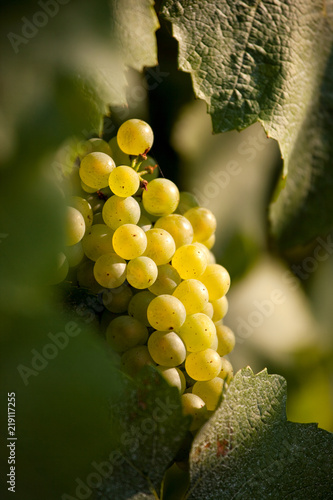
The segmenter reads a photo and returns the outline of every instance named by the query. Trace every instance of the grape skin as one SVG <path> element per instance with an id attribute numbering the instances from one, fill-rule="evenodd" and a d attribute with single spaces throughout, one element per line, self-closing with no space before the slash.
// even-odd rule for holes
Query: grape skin
<path id="1" fill-rule="evenodd" d="M 129 155 L 142 155 L 148 152 L 152 146 L 154 138 L 153 132 L 149 124 L 141 120 L 135 119 L 131 119 L 124 122 L 120 127 L 117 134 L 117 141 L 120 149 L 125 153 Z"/>

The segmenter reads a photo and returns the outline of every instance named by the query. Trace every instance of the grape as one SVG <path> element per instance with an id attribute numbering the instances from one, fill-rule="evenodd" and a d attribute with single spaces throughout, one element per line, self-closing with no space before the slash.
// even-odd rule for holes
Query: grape
<path id="1" fill-rule="evenodd" d="M 193 352 L 189 354 L 185 362 L 185 368 L 189 376 L 195 380 L 199 381 L 203 381 L 210 380 L 214 378 L 219 375 L 222 366 L 222 362 L 221 358 L 215 350 L 209 348 L 198 352 Z"/>
<path id="2" fill-rule="evenodd" d="M 132 289 L 127 283 L 123 283 L 123 284 L 116 288 L 104 290 L 103 293 L 102 298 L 104 306 L 111 312 L 116 313 L 122 313 L 126 312 L 130 301 L 133 295 Z"/>
<path id="3" fill-rule="evenodd" d="M 182 279 L 195 279 L 201 276 L 205 270 L 207 265 L 207 257 L 204 251 L 197 246 L 193 244 L 188 244 L 190 245 L 185 245 L 177 249 L 174 255 L 172 260 L 172 264 L 178 272 Z"/>
<path id="4" fill-rule="evenodd" d="M 126 315 L 124 315 L 116 318 L 111 321 L 106 331 L 106 339 L 109 345 L 117 352 L 124 352 L 138 345 L 144 344 L 148 338 L 148 331 L 146 327 L 136 319 Z"/>
<path id="5" fill-rule="evenodd" d="M 89 194 L 86 198 L 92 209 L 94 214 L 97 212 L 101 212 L 104 204 L 105 203 L 104 199 L 100 198 L 96 193 L 92 194 Z"/>
<path id="6" fill-rule="evenodd" d="M 215 410 L 220 400 L 224 384 L 222 379 L 220 377 L 216 377 L 208 381 L 198 381 L 193 385 L 192 393 L 200 397 L 204 402 L 206 404 L 207 410 L 211 411 Z"/>
<path id="7" fill-rule="evenodd" d="M 125 281 L 126 277 L 126 261 L 114 253 L 108 253 L 100 256 L 96 261 L 94 267 L 94 275 L 97 282 L 101 285 L 106 288 L 114 288 L 118 287 Z"/>
<path id="8" fill-rule="evenodd" d="M 174 241 L 172 237 L 168 232 L 163 229 L 156 229 L 154 228 L 149 230 L 145 233 L 147 237 L 147 246 L 144 255 L 150 258 L 155 262 L 157 266 L 161 265 L 166 264 L 170 261 L 174 254 L 176 249 Z"/>
<path id="9" fill-rule="evenodd" d="M 54 285 L 58 284 L 63 281 L 66 277 L 68 273 L 69 268 L 69 264 L 65 254 L 61 252 L 57 255 L 55 268 L 52 270 L 51 277 L 49 281 L 49 285 Z"/>
<path id="10" fill-rule="evenodd" d="M 201 312 L 205 314 L 211 319 L 213 318 L 214 311 L 213 306 L 211 302 L 208 302 L 205 306 L 203 310 Z"/>
<path id="11" fill-rule="evenodd" d="M 177 214 L 172 214 L 159 218 L 156 222 L 154 227 L 163 229 L 170 233 L 174 240 L 177 248 L 178 248 L 184 245 L 191 244 L 193 240 L 193 229 L 189 220 L 181 215 Z"/>
<path id="12" fill-rule="evenodd" d="M 84 219 L 85 223 L 86 230 L 92 225 L 93 219 L 93 213 L 92 208 L 88 201 L 85 199 L 81 197 L 77 196 L 72 196 L 69 201 L 69 205 L 72 207 L 77 209 L 82 215 Z"/>
<path id="13" fill-rule="evenodd" d="M 216 351 L 217 351 L 218 345 L 218 337 L 216 331 L 216 324 L 215 327 L 215 333 L 214 333 L 212 342 L 210 346 L 208 347 L 210 348 Z"/>
<path id="14" fill-rule="evenodd" d="M 191 208 L 199 206 L 199 204 L 197 198 L 191 193 L 183 191 L 182 192 L 181 190 L 180 195 L 179 203 L 177 208 L 176 213 L 183 215 Z"/>
<path id="15" fill-rule="evenodd" d="M 96 192 L 96 189 L 92 187 L 89 186 L 82 181 L 81 182 L 81 186 L 82 190 L 86 192 L 91 194 Z"/>
<path id="16" fill-rule="evenodd" d="M 144 256 L 139 256 L 129 261 L 127 268 L 127 279 L 130 284 L 135 288 L 139 289 L 143 289 L 147 288 L 152 285 L 155 281 L 157 277 L 158 272 L 157 267 L 154 261 L 148 257 Z"/>
<path id="17" fill-rule="evenodd" d="M 84 253 L 81 241 L 73 245 L 65 248 L 64 252 L 66 256 L 69 266 L 70 267 L 75 267 L 80 264 L 84 257 Z"/>
<path id="18" fill-rule="evenodd" d="M 93 225 L 102 224 L 106 226 L 104 223 L 104 218 L 103 220 L 102 212 L 98 212 L 94 214 L 93 221 Z M 111 230 L 112 232 L 113 234 L 113 230 Z"/>
<path id="19" fill-rule="evenodd" d="M 133 317 L 137 319 L 141 322 L 146 326 L 150 326 L 147 316 L 147 309 L 150 303 L 155 296 L 149 291 L 143 291 L 134 295 L 130 301 L 128 307 L 128 314 Z"/>
<path id="20" fill-rule="evenodd" d="M 130 349 L 123 354 L 121 360 L 124 369 L 129 375 L 134 376 L 140 371 L 140 369 L 147 365 L 155 365 L 155 364 L 149 353 L 147 346 L 140 345 Z"/>
<path id="21" fill-rule="evenodd" d="M 186 349 L 184 344 L 180 337 L 173 331 L 155 331 L 150 336 L 148 340 L 148 350 L 154 361 L 158 364 L 169 367 L 174 367 L 179 365 L 184 362 L 186 355 Z"/>
<path id="22" fill-rule="evenodd" d="M 127 260 L 133 259 L 143 254 L 147 246 L 147 237 L 145 232 L 141 228 L 136 225 L 132 224 L 124 224 L 116 229 L 113 236 L 113 246 L 116 253 L 121 257 Z"/>
<path id="23" fill-rule="evenodd" d="M 109 141 L 109 146 L 111 150 L 111 154 L 110 155 L 113 159 L 115 163 L 117 166 L 124 165 L 130 166 L 131 165 L 131 161 L 129 155 L 125 154 L 119 147 L 116 136 Z"/>
<path id="24" fill-rule="evenodd" d="M 193 279 L 189 279 L 181 282 L 173 292 L 173 296 L 177 297 L 184 304 L 187 314 L 192 314 L 201 312 L 204 308 L 208 302 L 209 295 L 207 290 L 205 286 L 199 280 Z"/>
<path id="25" fill-rule="evenodd" d="M 209 263 L 210 257 L 211 252 L 208 249 L 203 243 L 199 242 L 193 242 L 193 246 L 194 245 L 198 248 L 206 255 L 207 259 L 207 264 Z"/>
<path id="26" fill-rule="evenodd" d="M 184 306 L 178 298 L 165 294 L 155 297 L 148 306 L 147 314 L 150 325 L 157 330 L 162 331 L 170 331 L 172 330 L 177 331 L 181 327 L 185 320 L 186 316 L 186 311 Z"/>
<path id="27" fill-rule="evenodd" d="M 208 264 L 205 271 L 200 278 L 205 285 L 208 291 L 210 301 L 216 300 L 220 298 L 225 295 L 228 291 L 230 286 L 230 277 L 228 271 L 222 266 L 218 264 Z"/>
<path id="28" fill-rule="evenodd" d="M 216 219 L 211 211 L 203 207 L 194 207 L 186 211 L 184 215 L 190 222 L 193 228 L 194 233 L 193 240 L 196 241 L 202 242 L 206 240 L 212 236 L 216 229 Z"/>
<path id="29" fill-rule="evenodd" d="M 177 367 L 157 366 L 157 368 L 160 372 L 166 381 L 172 386 L 177 387 L 181 394 L 183 393 L 186 387 L 186 382 L 185 377 L 181 370 Z"/>
<path id="30" fill-rule="evenodd" d="M 149 124 L 141 120 L 135 119 L 130 119 L 123 123 L 120 127 L 117 134 L 117 141 L 119 146 L 122 151 L 129 155 L 142 155 L 150 150 L 152 146 L 154 138 L 153 132 Z"/>
<path id="31" fill-rule="evenodd" d="M 173 292 L 177 286 L 181 283 L 181 279 L 178 273 L 174 267 L 169 264 L 158 266 L 158 275 L 153 285 L 148 288 L 154 295 L 168 294 L 172 295 Z"/>
<path id="32" fill-rule="evenodd" d="M 129 197 L 125 198 L 114 195 L 109 198 L 105 203 L 103 207 L 102 213 L 104 221 L 111 229 L 115 230 L 119 227 L 124 224 L 137 224 L 140 218 L 140 208 L 138 203 L 133 197 Z"/>
<path id="33" fill-rule="evenodd" d="M 177 186 L 170 180 L 163 178 L 158 178 L 153 180 L 147 185 L 147 189 L 143 191 L 142 198 L 143 205 L 146 211 L 150 214 L 161 217 L 173 213 L 177 207 L 179 200 L 179 192 Z"/>
<path id="34" fill-rule="evenodd" d="M 230 381 L 233 377 L 233 369 L 231 364 L 226 358 L 222 357 L 221 360 L 221 369 L 218 375 L 218 377 L 222 378 L 227 383 L 231 382 Z"/>
<path id="35" fill-rule="evenodd" d="M 128 166 L 123 165 L 117 167 L 110 173 L 109 180 L 109 186 L 112 192 L 116 195 L 121 197 L 125 197 L 132 196 L 138 190 L 140 185 L 140 181 L 138 173 L 132 168 Z"/>
<path id="36" fill-rule="evenodd" d="M 228 310 L 228 301 L 226 296 L 224 296 L 219 299 L 211 301 L 213 307 L 214 313 L 212 319 L 214 323 L 220 321 L 226 314 Z"/>
<path id="37" fill-rule="evenodd" d="M 97 190 L 108 186 L 108 182 L 109 176 L 112 171 L 115 167 L 115 164 L 112 158 L 108 155 L 104 153 L 98 152 L 93 152 L 85 156 L 81 161 L 79 173 L 82 181 L 88 186 Z"/>
<path id="38" fill-rule="evenodd" d="M 201 427 L 205 421 L 207 417 L 207 409 L 204 401 L 198 396 L 194 394 L 188 393 L 184 393 L 181 397 L 183 412 L 184 415 L 189 415 L 193 418 L 190 427 L 190 431 L 194 431 Z"/>
<path id="39" fill-rule="evenodd" d="M 152 228 L 152 223 L 148 218 L 148 217 L 141 213 L 141 215 L 139 221 L 138 220 L 137 225 L 143 229 L 146 232 L 150 229 Z"/>
<path id="40" fill-rule="evenodd" d="M 222 324 L 222 322 L 218 322 L 215 326 L 216 326 L 216 330 L 218 341 L 218 346 L 216 350 L 220 356 L 224 356 L 230 353 L 233 349 L 235 345 L 235 336 L 232 330 L 228 327 Z"/>
<path id="41" fill-rule="evenodd" d="M 111 149 L 108 143 L 102 139 L 100 138 L 92 138 L 80 144 L 80 158 L 82 158 L 88 154 L 94 152 L 101 152 L 106 154 L 112 157 L 112 154 Z"/>
<path id="42" fill-rule="evenodd" d="M 214 246 L 216 239 L 215 233 L 213 233 L 208 239 L 202 242 L 209 250 Z"/>
<path id="43" fill-rule="evenodd" d="M 96 261 L 101 255 L 114 252 L 113 244 L 112 242 L 114 231 L 110 228 L 104 224 L 94 224 L 91 228 L 87 230 L 85 235 L 82 240 L 82 244 L 84 252 L 89 259 Z"/>
<path id="44" fill-rule="evenodd" d="M 66 245 L 69 246 L 75 245 L 77 243 L 83 238 L 85 231 L 85 224 L 83 216 L 76 208 L 71 207 L 67 207 L 66 218 Z"/>
<path id="45" fill-rule="evenodd" d="M 179 335 L 186 345 L 186 349 L 190 352 L 195 352 L 210 348 L 216 334 L 216 328 L 212 320 L 202 313 L 195 313 L 187 316 L 185 321 L 179 330 Z"/>
<path id="46" fill-rule="evenodd" d="M 89 261 L 85 261 L 78 266 L 77 273 L 77 280 L 80 287 L 86 288 L 90 290 L 94 293 L 100 293 L 102 286 L 96 281 L 93 270 L 94 268 L 94 262 Z"/>

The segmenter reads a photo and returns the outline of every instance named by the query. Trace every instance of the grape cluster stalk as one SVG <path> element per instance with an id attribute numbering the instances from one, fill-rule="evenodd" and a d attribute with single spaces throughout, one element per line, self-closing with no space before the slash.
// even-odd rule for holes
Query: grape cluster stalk
<path id="1" fill-rule="evenodd" d="M 216 408 L 233 375 L 233 368 L 226 357 L 235 346 L 235 335 L 222 321 L 228 310 L 227 292 L 230 286 L 229 272 L 217 262 L 211 250 L 215 241 L 216 219 L 212 212 L 199 204 L 191 193 L 180 192 L 173 182 L 165 178 L 159 178 L 155 160 L 147 154 L 152 146 L 154 138 L 152 130 L 148 123 L 137 119 L 130 119 L 121 125 L 116 136 L 107 142 L 100 138 L 93 138 L 80 144 L 79 159 L 74 166 L 70 179 L 72 190 L 67 200 L 66 228 L 67 246 L 59 257 L 54 283 L 65 281 L 70 268 L 71 281 L 77 286 L 85 288 L 100 298 L 104 309 L 100 322 L 106 341 L 119 356 L 122 369 L 133 377 L 147 364 L 154 365 L 171 386 L 177 387 L 181 395 L 184 413 L 192 416 L 191 430 L 196 431 Z"/>

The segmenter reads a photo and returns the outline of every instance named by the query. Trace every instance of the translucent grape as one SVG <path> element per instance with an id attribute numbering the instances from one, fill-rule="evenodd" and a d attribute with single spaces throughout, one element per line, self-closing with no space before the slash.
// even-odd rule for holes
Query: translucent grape
<path id="1" fill-rule="evenodd" d="M 70 267 L 75 267 L 81 263 L 84 257 L 84 252 L 82 244 L 82 242 L 81 241 L 76 244 L 65 248 L 64 252 L 66 256 L 69 266 Z"/>
<path id="2" fill-rule="evenodd" d="M 82 158 L 86 155 L 93 152 L 101 152 L 106 154 L 112 157 L 112 154 L 111 149 L 108 143 L 102 139 L 100 138 L 92 138 L 80 144 L 80 157 Z"/>
<path id="3" fill-rule="evenodd" d="M 148 218 L 148 217 L 141 213 L 141 215 L 139 221 L 138 220 L 137 225 L 143 229 L 146 232 L 150 229 L 152 228 L 152 223 Z"/>
<path id="4" fill-rule="evenodd" d="M 69 246 L 75 245 L 77 243 L 83 238 L 85 231 L 85 224 L 83 216 L 76 208 L 71 207 L 67 207 L 66 216 L 66 245 Z"/>
<path id="5" fill-rule="evenodd" d="M 114 251 L 120 256 L 125 259 L 129 260 L 138 257 L 143 254 L 147 246 L 147 237 L 145 232 L 141 228 L 136 225 L 132 224 L 124 224 L 116 229 L 113 236 L 113 243 Z"/>
<path id="6" fill-rule="evenodd" d="M 77 196 L 72 196 L 69 201 L 69 205 L 72 207 L 77 209 L 82 215 L 84 219 L 85 223 L 86 230 L 92 225 L 93 219 L 93 213 L 92 208 L 88 201 L 84 198 Z"/>
<path id="7" fill-rule="evenodd" d="M 177 249 L 173 257 L 172 262 L 173 267 L 177 270 L 182 279 L 195 279 L 201 277 L 205 270 L 207 265 L 207 257 L 204 251 L 193 244 L 185 245 Z"/>
<path id="8" fill-rule="evenodd" d="M 114 288 L 118 287 L 125 281 L 126 277 L 126 261 L 114 253 L 108 253 L 100 256 L 96 261 L 94 267 L 94 275 L 97 282 L 101 285 L 106 288 Z"/>
<path id="9" fill-rule="evenodd" d="M 96 192 L 96 188 L 92 187 L 89 186 L 82 181 L 81 182 L 81 186 L 82 190 L 86 192 L 86 193 L 90 193 L 91 194 Z"/>
<path id="10" fill-rule="evenodd" d="M 113 159 L 115 163 L 117 166 L 124 165 L 130 166 L 131 165 L 131 161 L 129 156 L 120 149 L 117 141 L 117 137 L 115 135 L 109 142 L 109 146 L 111 150 L 111 154 L 110 155 Z"/>
<path id="11" fill-rule="evenodd" d="M 215 233 L 213 233 L 208 239 L 202 242 L 209 250 L 214 246 L 216 239 Z"/>
<path id="12" fill-rule="evenodd" d="M 216 229 L 216 219 L 213 213 L 209 209 L 202 207 L 194 207 L 187 211 L 184 215 L 190 222 L 193 228 L 194 234 L 193 238 L 195 242 L 196 241 L 202 242 L 206 240 L 212 236 Z"/>
<path id="13" fill-rule="evenodd" d="M 202 250 L 205 254 L 207 258 L 207 264 L 209 263 L 210 257 L 211 252 L 208 249 L 203 243 L 199 242 L 193 242 L 193 246 L 194 245 L 198 248 Z"/>
<path id="14" fill-rule="evenodd" d="M 130 301 L 128 307 L 128 314 L 133 317 L 137 319 L 141 322 L 146 326 L 150 326 L 147 316 L 147 310 L 150 303 L 155 297 L 150 291 L 145 291 L 140 292 L 135 294 Z"/>
<path id="15" fill-rule="evenodd" d="M 233 377 L 233 368 L 231 364 L 226 358 L 222 357 L 221 360 L 221 369 L 219 372 L 218 377 L 222 378 L 227 383 L 229 383 Z"/>
<path id="16" fill-rule="evenodd" d="M 201 427 L 205 421 L 207 417 L 207 409 L 204 401 L 198 396 L 190 393 L 186 393 L 181 396 L 183 411 L 184 415 L 189 415 L 193 418 L 190 427 L 190 431 L 194 431 Z"/>
<path id="17" fill-rule="evenodd" d="M 193 194 L 189 192 L 182 191 L 181 190 L 180 195 L 179 203 L 177 208 L 176 213 L 183 215 L 191 208 L 199 206 L 199 204 L 197 198 Z"/>
<path id="18" fill-rule="evenodd" d="M 228 271 L 222 266 L 218 264 L 208 264 L 205 271 L 200 278 L 205 285 L 208 291 L 210 301 L 216 300 L 220 298 L 225 295 L 228 291 L 230 286 L 230 277 Z"/>
<path id="19" fill-rule="evenodd" d="M 185 362 L 185 368 L 189 376 L 195 380 L 199 381 L 203 381 L 210 380 L 214 378 L 219 375 L 222 366 L 222 362 L 221 358 L 215 350 L 209 348 L 198 352 L 193 352 L 189 354 Z"/>
<path id="20" fill-rule="evenodd" d="M 139 289 L 143 289 L 147 288 L 152 285 L 155 281 L 157 277 L 158 271 L 157 267 L 154 261 L 148 257 L 144 256 L 139 256 L 129 261 L 127 268 L 127 279 L 130 284 L 135 288 Z"/>
<path id="21" fill-rule="evenodd" d="M 216 377 L 208 381 L 199 381 L 194 384 L 192 391 L 192 393 L 200 397 L 204 402 L 206 404 L 207 410 L 211 411 L 215 410 L 221 398 L 224 383 L 220 377 Z"/>
<path id="22" fill-rule="evenodd" d="M 139 345 L 130 349 L 123 354 L 121 360 L 124 370 L 131 376 L 135 376 L 144 366 L 149 365 L 155 365 L 155 364 L 149 353 L 147 346 L 143 345 Z"/>
<path id="23" fill-rule="evenodd" d="M 133 297 L 133 293 L 131 287 L 127 283 L 123 283 L 120 287 L 104 290 L 103 293 L 102 298 L 104 306 L 111 312 L 116 313 L 121 313 L 126 312 L 130 301 Z"/>
<path id="24" fill-rule="evenodd" d="M 216 334 L 216 329 L 214 324 L 210 318 L 202 313 L 195 313 L 187 316 L 185 321 L 179 330 L 179 335 L 186 345 L 186 349 L 190 352 L 195 352 L 210 348 Z"/>
<path id="25" fill-rule="evenodd" d="M 148 338 L 148 332 L 147 327 L 134 318 L 126 315 L 122 315 L 112 320 L 106 330 L 106 339 L 109 345 L 117 352 L 124 352 L 136 346 L 145 344 Z"/>
<path id="26" fill-rule="evenodd" d="M 82 159 L 79 172 L 81 180 L 88 186 L 97 190 L 108 186 L 108 182 L 109 176 L 112 171 L 115 167 L 115 164 L 112 158 L 108 155 L 104 153 L 98 152 L 94 152 L 88 154 Z"/>
<path id="27" fill-rule="evenodd" d="M 155 223 L 155 228 L 161 228 L 167 231 L 173 238 L 175 242 L 177 248 L 178 248 L 184 245 L 191 244 L 193 240 L 193 229 L 189 220 L 181 215 L 177 214 L 172 214 L 159 218 Z"/>
<path id="28" fill-rule="evenodd" d="M 114 231 L 110 228 L 104 224 L 95 224 L 87 230 L 85 235 L 82 241 L 82 245 L 84 252 L 89 259 L 96 261 L 101 255 L 114 252 L 113 244 L 112 242 Z"/>
<path id="29" fill-rule="evenodd" d="M 226 296 L 224 296 L 219 299 L 211 301 L 213 307 L 214 313 L 212 318 L 214 322 L 214 323 L 220 321 L 227 314 L 228 308 L 228 301 Z"/>
<path id="30" fill-rule="evenodd" d="M 184 304 L 186 311 L 188 315 L 201 312 L 204 308 L 208 302 L 209 297 L 208 292 L 205 286 L 199 280 L 193 279 L 188 279 L 181 282 L 173 292 L 173 296 L 177 297 Z"/>
<path id="31" fill-rule="evenodd" d="M 161 265 L 166 264 L 170 261 L 174 254 L 176 249 L 174 241 L 172 237 L 168 232 L 163 229 L 156 229 L 154 228 L 149 230 L 145 233 L 147 238 L 147 245 L 145 250 L 144 255 L 150 258 L 155 262 L 157 266 Z"/>
<path id="32" fill-rule="evenodd" d="M 153 132 L 148 123 L 138 119 L 130 119 L 123 123 L 120 127 L 117 134 L 117 141 L 119 146 L 122 151 L 129 155 L 141 155 L 148 152 L 152 146 L 154 138 Z"/>
<path id="33" fill-rule="evenodd" d="M 147 185 L 147 189 L 143 191 L 142 200 L 145 210 L 150 214 L 161 217 L 173 213 L 177 207 L 179 200 L 179 192 L 177 186 L 170 180 L 163 178 L 158 178 L 153 180 Z"/>
<path id="34" fill-rule="evenodd" d="M 112 171 L 109 177 L 109 186 L 112 192 L 116 195 L 122 197 L 126 197 L 134 195 L 139 188 L 140 184 L 139 174 L 132 168 L 128 166 L 123 165 L 119 166 Z"/>
<path id="35" fill-rule="evenodd" d="M 213 318 L 213 315 L 214 311 L 213 306 L 211 302 L 208 302 L 205 306 L 203 310 L 201 312 L 205 314 L 211 319 Z"/>
<path id="36" fill-rule="evenodd" d="M 69 268 L 69 264 L 65 254 L 61 252 L 57 255 L 55 267 L 52 271 L 50 281 L 49 279 L 49 284 L 54 285 L 58 284 L 65 280 L 66 277 L 68 273 Z"/>
<path id="37" fill-rule="evenodd" d="M 183 393 L 186 387 L 186 382 L 185 377 L 183 373 L 179 368 L 175 367 L 157 366 L 157 368 L 160 372 L 166 381 L 172 386 L 177 387 L 181 394 Z"/>
<path id="38" fill-rule="evenodd" d="M 149 304 L 147 312 L 148 320 L 151 326 L 157 330 L 162 331 L 178 331 L 184 322 L 186 317 L 186 311 L 184 306 L 178 298 L 166 294 L 164 295 L 160 295 L 154 298 Z"/>
<path id="39" fill-rule="evenodd" d="M 184 362 L 186 355 L 186 349 L 184 344 L 180 337 L 173 331 L 155 331 L 150 336 L 148 340 L 148 350 L 154 361 L 158 364 L 169 367 L 174 367 L 179 365 Z"/>
<path id="40" fill-rule="evenodd" d="M 181 279 L 178 273 L 174 267 L 169 264 L 158 266 L 158 275 L 153 285 L 149 289 L 154 295 L 168 294 L 172 295 L 173 292 L 177 286 L 181 283 Z"/>
<path id="41" fill-rule="evenodd" d="M 93 270 L 94 268 L 94 262 L 89 260 L 81 263 L 77 269 L 77 279 L 79 286 L 85 288 L 89 289 L 92 293 L 99 293 L 102 288 L 100 284 L 96 281 Z"/>
<path id="42" fill-rule="evenodd" d="M 114 230 L 124 224 L 137 224 L 140 218 L 140 208 L 138 203 L 133 197 L 129 197 L 125 198 L 114 195 L 109 198 L 105 203 L 103 207 L 102 212 L 103 218 L 105 223 Z"/>
<path id="43" fill-rule="evenodd" d="M 216 323 L 216 329 L 218 341 L 218 346 L 216 350 L 220 356 L 224 356 L 230 353 L 233 349 L 235 345 L 235 336 L 232 330 L 221 322 Z"/>

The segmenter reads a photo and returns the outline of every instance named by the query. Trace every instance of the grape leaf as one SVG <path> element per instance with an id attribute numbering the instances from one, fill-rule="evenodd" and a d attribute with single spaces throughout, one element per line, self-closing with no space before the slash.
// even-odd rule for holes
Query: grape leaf
<path id="1" fill-rule="evenodd" d="M 237 373 L 220 407 L 195 438 L 190 455 L 191 477 L 190 489 L 187 498 L 193 500 L 216 500 L 228 498 L 239 499 L 268 498 L 279 500 L 284 497 L 302 500 L 306 498 L 330 498 L 333 485 L 333 434 L 318 428 L 316 424 L 300 424 L 288 422 L 286 418 L 286 381 L 279 375 L 268 375 L 266 369 L 255 376 L 250 368 L 246 368 Z"/>
<path id="2" fill-rule="evenodd" d="M 120 422 L 119 440 L 115 457 L 112 461 L 114 468 L 100 490 L 97 498 L 101 500 L 125 500 L 130 498 L 136 500 L 158 498 L 162 480 L 166 469 L 180 447 L 189 427 L 189 418 L 183 416 L 179 394 L 178 390 L 169 386 L 159 373 L 154 368 L 146 367 L 133 382 L 130 378 L 120 401 L 116 401 L 111 410 L 111 421 Z"/>

